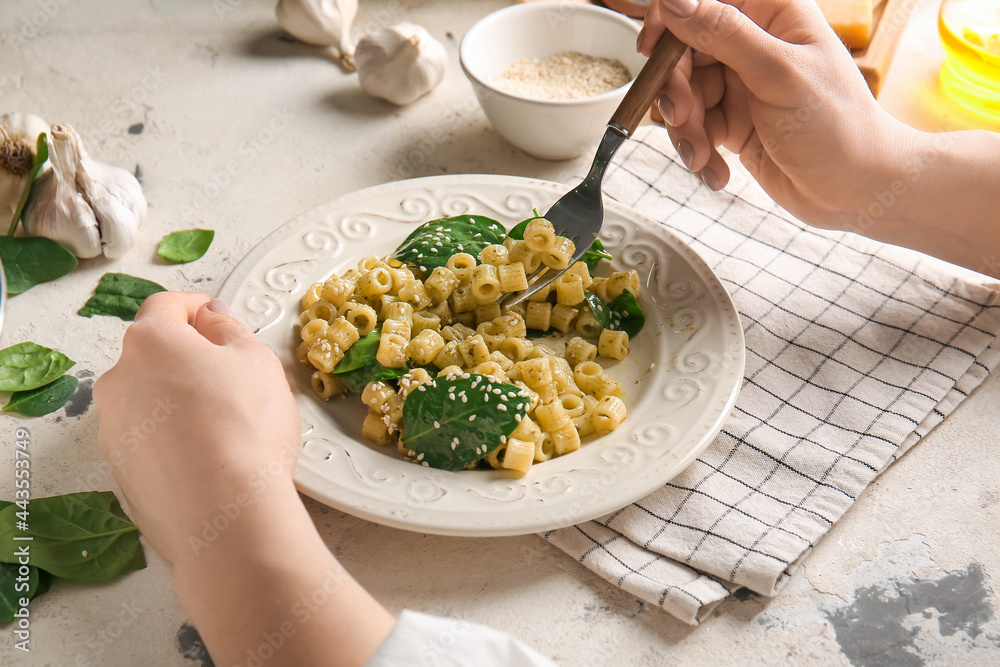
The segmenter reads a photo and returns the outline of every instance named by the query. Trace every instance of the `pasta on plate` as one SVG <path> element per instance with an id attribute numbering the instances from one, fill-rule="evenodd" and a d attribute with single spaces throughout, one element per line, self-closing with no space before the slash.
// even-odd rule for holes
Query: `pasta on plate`
<path id="1" fill-rule="evenodd" d="M 382 446 L 396 443 L 403 456 L 423 465 L 455 470 L 483 465 L 525 473 L 534 464 L 578 450 L 585 436 L 613 431 L 628 417 L 622 387 L 595 359 L 601 357 L 618 360 L 628 355 L 629 339 L 641 329 L 643 316 L 638 305 L 639 277 L 635 270 L 615 272 L 606 277 L 591 276 L 592 267 L 608 256 L 597 241 L 581 261 L 569 266 L 575 248 L 572 240 L 556 235 L 550 222 L 540 217 L 529 219 L 507 232 L 496 222 L 480 216 L 460 216 L 424 223 L 391 257 L 363 257 L 355 268 L 311 286 L 301 299 L 299 361 L 312 368 L 311 388 L 323 401 L 347 392 L 358 393 L 369 410 L 362 427 L 363 437 Z M 503 312 L 497 302 L 505 295 L 528 288 L 530 274 L 540 268 L 568 271 L 524 302 Z M 561 353 L 528 337 L 552 331 L 568 336 Z"/>

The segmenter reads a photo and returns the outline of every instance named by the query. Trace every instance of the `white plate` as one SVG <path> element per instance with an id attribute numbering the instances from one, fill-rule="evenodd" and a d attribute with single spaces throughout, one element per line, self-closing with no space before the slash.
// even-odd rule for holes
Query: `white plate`
<path id="1" fill-rule="evenodd" d="M 503 471 L 440 471 L 405 462 L 392 447 L 379 447 L 360 438 L 364 409 L 357 397 L 321 402 L 309 389 L 309 373 L 295 359 L 300 296 L 309 285 L 354 266 L 362 256 L 390 254 L 415 225 L 435 218 L 469 213 L 488 215 L 509 226 L 531 215 L 533 207 L 543 211 L 567 189 L 564 185 L 510 176 L 458 175 L 430 177 L 391 183 L 358 191 L 297 217 L 268 236 L 236 267 L 221 289 L 220 297 L 279 355 L 297 399 L 303 424 L 302 450 L 294 478 L 301 492 L 350 514 L 397 528 L 445 535 L 490 536 L 523 534 L 572 525 L 616 510 L 660 487 L 695 459 L 719 431 L 737 396 L 744 370 L 745 348 L 738 314 L 722 284 L 700 257 L 663 225 L 609 201 L 601 238 L 614 257 L 613 267 L 637 269 L 645 282 L 640 300 L 647 316 L 645 329 L 630 343 L 630 355 L 609 370 L 625 387 L 629 418 L 618 430 L 599 439 L 587 438 L 581 450 L 535 466 L 523 477 Z"/>

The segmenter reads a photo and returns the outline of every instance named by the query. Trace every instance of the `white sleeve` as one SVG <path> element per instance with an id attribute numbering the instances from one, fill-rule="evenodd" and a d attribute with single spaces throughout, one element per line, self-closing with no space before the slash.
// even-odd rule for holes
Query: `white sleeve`
<path id="1" fill-rule="evenodd" d="M 472 665 L 479 667 L 556 667 L 554 663 L 511 636 L 483 625 L 404 610 L 398 619 L 394 628 L 367 663 L 365 667 L 465 667 Z"/>

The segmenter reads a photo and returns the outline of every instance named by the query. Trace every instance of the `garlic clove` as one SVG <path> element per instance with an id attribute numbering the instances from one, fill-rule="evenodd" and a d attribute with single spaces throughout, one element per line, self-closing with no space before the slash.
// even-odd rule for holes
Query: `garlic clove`
<path id="1" fill-rule="evenodd" d="M 332 46 L 339 50 L 342 62 L 348 71 L 353 71 L 353 61 L 354 45 L 349 31 L 358 11 L 358 0 L 278 0 L 275 10 L 278 21 L 282 28 L 301 41 L 315 46 Z"/>
<path id="2" fill-rule="evenodd" d="M 97 221 L 103 253 L 110 258 L 122 257 L 135 243 L 139 224 L 147 212 L 147 204 L 138 182 L 132 174 L 121 168 L 93 161 L 89 156 L 76 133 L 72 132 L 67 138 L 75 144 L 77 160 L 76 185 L 78 189 L 92 209 Z"/>
<path id="3" fill-rule="evenodd" d="M 48 137 L 52 170 L 40 177 L 38 191 L 33 193 L 23 217 L 24 230 L 30 235 L 48 237 L 67 246 L 77 257 L 88 258 L 103 254 L 110 258 L 122 257 L 135 243 L 139 227 L 148 209 L 137 179 L 126 170 L 92 160 L 87 153 L 77 132 L 67 125 L 53 125 Z"/>
<path id="4" fill-rule="evenodd" d="M 22 221 L 25 232 L 30 236 L 43 236 L 64 245 L 79 258 L 91 258 L 101 255 L 100 235 L 96 217 L 84 198 L 77 190 L 75 185 L 77 164 L 71 147 L 64 142 L 56 142 L 49 139 L 49 144 L 51 168 L 36 180 L 36 188 L 23 212 Z"/>
<path id="5" fill-rule="evenodd" d="M 354 53 L 361 87 L 370 94 L 387 100 L 398 105 L 409 104 L 429 92 L 441 82 L 446 70 L 448 57 L 444 46 L 422 27 L 411 23 L 402 23 L 365 36 L 359 41 Z"/>
<path id="6" fill-rule="evenodd" d="M 13 216 L 20 202 L 23 193 L 30 183 L 31 169 L 36 152 L 38 134 L 48 131 L 48 127 L 42 119 L 32 114 L 8 113 L 0 117 L 0 226 L 5 226 Z"/>

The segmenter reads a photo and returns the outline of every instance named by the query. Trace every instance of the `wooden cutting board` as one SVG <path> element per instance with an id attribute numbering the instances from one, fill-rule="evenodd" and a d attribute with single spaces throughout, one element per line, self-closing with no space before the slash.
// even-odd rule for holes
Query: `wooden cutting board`
<path id="1" fill-rule="evenodd" d="M 913 0 L 881 0 L 874 7 L 872 36 L 866 49 L 852 51 L 854 59 L 876 98 L 890 66 L 904 28 L 917 5 Z"/>

